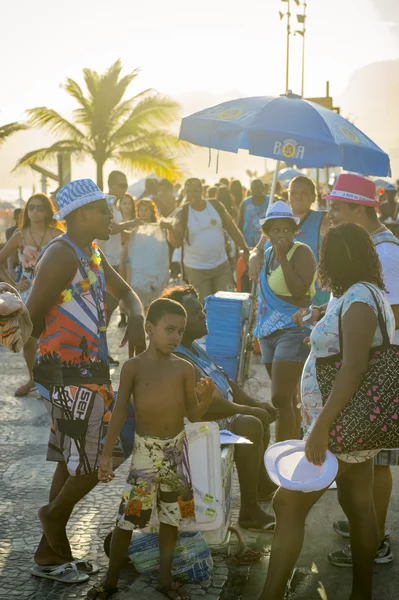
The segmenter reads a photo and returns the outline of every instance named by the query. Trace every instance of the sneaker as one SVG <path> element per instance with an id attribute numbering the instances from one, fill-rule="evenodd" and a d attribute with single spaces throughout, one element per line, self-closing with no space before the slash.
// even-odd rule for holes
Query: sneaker
<path id="1" fill-rule="evenodd" d="M 110 366 L 119 366 L 120 362 L 112 357 L 111 355 L 108 355 L 108 361 Z"/>
<path id="2" fill-rule="evenodd" d="M 350 544 L 345 547 L 341 550 L 333 552 L 328 555 L 328 559 L 332 565 L 339 567 L 352 567 L 352 557 Z M 387 564 L 393 561 L 393 555 L 391 550 L 389 538 L 385 538 L 384 540 L 378 549 L 376 557 L 374 562 L 377 564 Z"/>
<path id="3" fill-rule="evenodd" d="M 350 533 L 349 522 L 347 521 L 334 521 L 333 526 L 334 531 L 340 536 L 345 538 L 349 538 L 350 537 Z"/>
<path id="4" fill-rule="evenodd" d="M 336 533 L 342 537 L 347 538 L 351 537 L 350 536 L 350 531 L 349 522 L 347 521 L 335 521 L 333 524 L 333 528 Z M 388 539 L 390 536 L 390 532 L 387 528 L 385 531 L 385 539 Z"/>

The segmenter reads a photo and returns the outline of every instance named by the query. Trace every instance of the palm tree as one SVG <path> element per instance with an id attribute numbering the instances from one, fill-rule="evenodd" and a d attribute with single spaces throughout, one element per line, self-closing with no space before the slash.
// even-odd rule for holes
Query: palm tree
<path id="1" fill-rule="evenodd" d="M 6 140 L 6 139 L 15 133 L 27 129 L 27 125 L 17 122 L 13 122 L 8 124 L 0 126 L 0 147 Z"/>
<path id="2" fill-rule="evenodd" d="M 46 107 L 39 107 L 27 110 L 30 125 L 44 127 L 64 138 L 50 146 L 30 152 L 21 158 L 15 168 L 32 164 L 60 153 L 71 153 L 80 158 L 90 156 L 96 164 L 97 174 L 97 184 L 103 190 L 103 169 L 106 162 L 111 159 L 144 172 L 155 172 L 159 177 L 180 178 L 182 175 L 178 161 L 178 151 L 184 147 L 169 131 L 158 128 L 170 124 L 178 117 L 179 105 L 171 99 L 161 96 L 152 89 L 148 89 L 129 99 L 124 99 L 128 87 L 137 77 L 139 73 L 137 69 L 121 78 L 122 62 L 118 59 L 103 75 L 89 69 L 83 69 L 84 80 L 87 90 L 86 95 L 76 81 L 68 78 L 64 87 L 67 93 L 75 99 L 78 105 L 73 114 L 73 122 L 67 120 L 56 111 Z"/>

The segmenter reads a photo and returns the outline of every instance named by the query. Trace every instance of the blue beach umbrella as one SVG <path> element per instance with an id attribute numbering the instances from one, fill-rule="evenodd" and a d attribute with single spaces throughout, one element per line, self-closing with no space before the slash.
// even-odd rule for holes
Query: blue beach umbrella
<path id="1" fill-rule="evenodd" d="M 275 97 L 253 97 L 237 99 L 211 107 L 183 118 L 180 131 L 180 139 L 203 147 L 237 153 L 239 149 L 247 149 L 251 155 L 269 158 L 302 168 L 322 168 L 326 166 L 340 166 L 346 170 L 358 173 L 384 177 L 390 175 L 390 165 L 388 155 L 354 125 L 336 113 L 291 93 Z"/>
<path id="2" fill-rule="evenodd" d="M 278 174 L 278 180 L 281 181 L 289 181 L 299 176 L 303 176 L 304 174 L 303 172 L 297 169 L 293 168 L 287 168 L 280 170 Z"/>
<path id="3" fill-rule="evenodd" d="M 395 184 L 391 181 L 387 179 L 381 178 L 374 178 L 373 180 L 376 185 L 377 188 L 382 189 L 386 191 L 394 191 L 396 188 Z"/>

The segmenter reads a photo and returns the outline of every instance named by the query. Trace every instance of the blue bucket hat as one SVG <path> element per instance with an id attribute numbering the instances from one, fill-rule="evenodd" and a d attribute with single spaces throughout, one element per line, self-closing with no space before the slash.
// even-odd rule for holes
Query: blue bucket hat
<path id="1" fill-rule="evenodd" d="M 58 211 L 54 217 L 57 220 L 63 220 L 70 213 L 86 205 L 96 201 L 105 199 L 109 205 L 115 201 L 115 196 L 105 195 L 95 183 L 90 179 L 79 179 L 69 183 L 59 190 L 57 194 Z"/>

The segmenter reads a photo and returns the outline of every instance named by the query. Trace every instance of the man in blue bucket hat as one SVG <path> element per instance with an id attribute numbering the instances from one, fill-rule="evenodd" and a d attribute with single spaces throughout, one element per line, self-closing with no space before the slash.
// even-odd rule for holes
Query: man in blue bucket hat
<path id="1" fill-rule="evenodd" d="M 48 409 L 52 423 L 46 460 L 57 462 L 48 504 L 40 509 L 39 516 L 43 529 L 43 535 L 34 557 L 36 565 L 32 569 L 32 575 L 67 583 L 83 582 L 99 569 L 86 560 L 74 560 L 66 533 L 66 527 L 74 506 L 95 486 L 98 480 L 97 471 L 110 414 L 113 397 L 110 378 L 106 332 L 106 291 L 114 296 L 129 319 L 127 329 L 121 345 L 129 344 L 129 356 L 145 350 L 144 316 L 141 303 L 136 294 L 112 267 L 94 242 L 95 239 L 107 240 L 111 233 L 112 213 L 110 207 L 115 197 L 105 195 L 91 179 L 83 179 L 70 182 L 57 193 L 58 209 L 56 219 L 66 221 L 67 233 L 53 240 L 44 248 L 38 262 L 36 276 L 27 307 L 33 323 L 33 335 L 38 341 L 38 351 L 34 372 L 35 383 Z M 120 443 L 115 450 L 116 466 L 125 460 Z"/>

